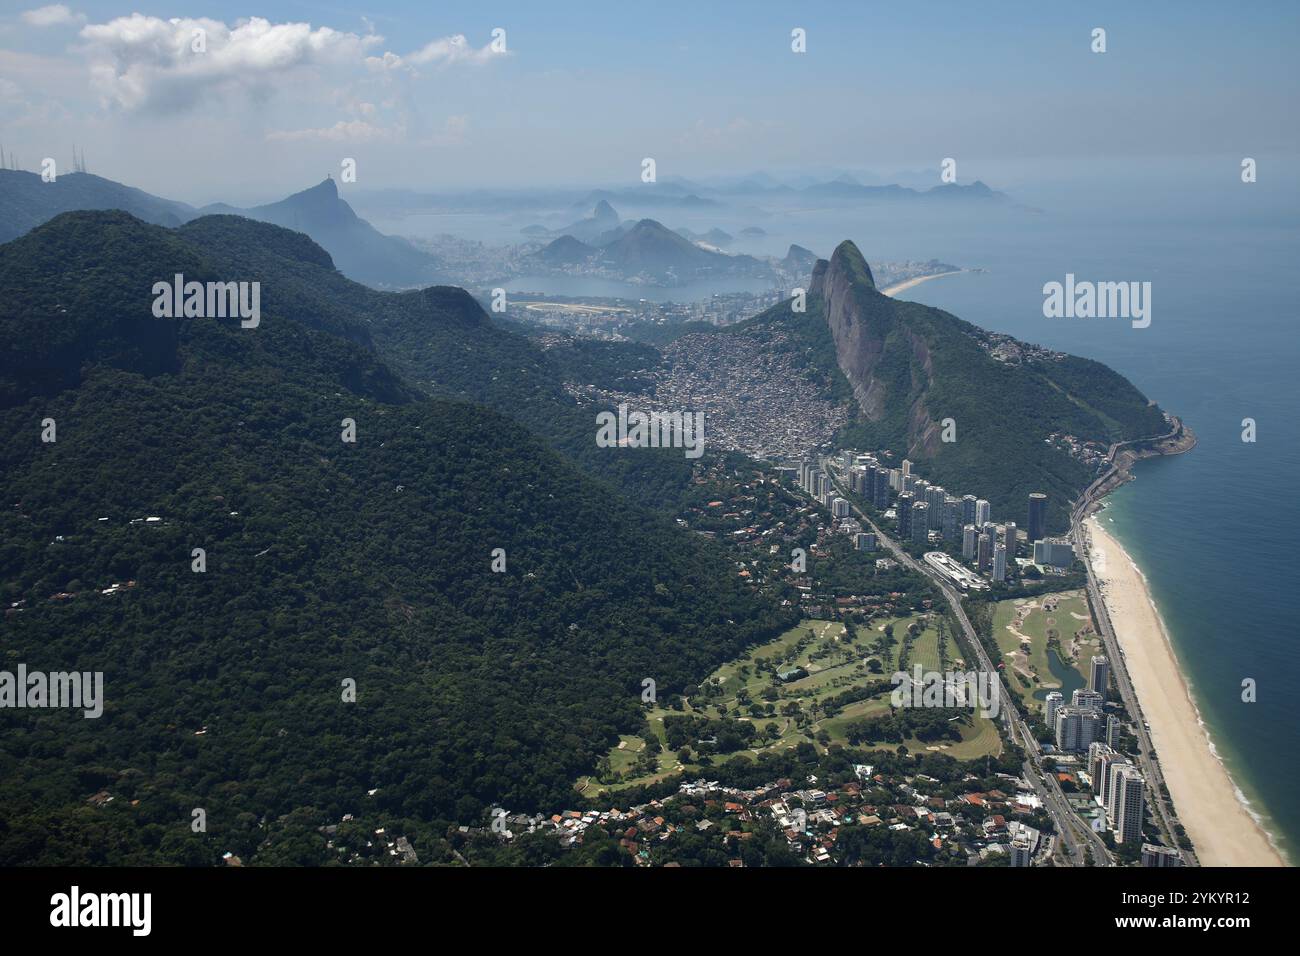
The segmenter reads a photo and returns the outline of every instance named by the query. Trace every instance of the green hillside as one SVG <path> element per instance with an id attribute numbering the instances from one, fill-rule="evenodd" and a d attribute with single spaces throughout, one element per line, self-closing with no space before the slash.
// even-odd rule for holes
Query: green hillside
<path id="1" fill-rule="evenodd" d="M 329 259 L 302 236 L 250 221 L 218 216 L 171 232 L 114 212 L 67 214 L 0 248 L 0 328 L 6 345 L 0 425 L 0 598 L 7 609 L 0 644 L 5 669 L 104 671 L 106 705 L 98 721 L 64 710 L 4 710 L 0 719 L 0 863 L 214 863 L 228 850 L 253 863 L 320 863 L 330 858 L 318 828 L 347 815 L 399 818 L 423 859 L 441 859 L 448 825 L 481 822 L 490 803 L 550 809 L 613 742 L 640 725 L 640 681 L 654 676 L 663 694 L 695 682 L 749 643 L 777 634 L 790 620 L 742 590 L 727 560 L 710 545 L 583 474 L 511 419 L 480 406 L 428 398 L 394 374 L 372 349 L 384 313 L 422 309 L 431 335 L 454 339 L 477 322 L 449 289 L 395 297 L 347 284 L 310 291 Z M 188 278 L 245 279 L 255 259 L 263 291 L 260 327 L 213 319 L 154 320 L 150 312 L 152 282 L 183 270 Z M 60 375 L 38 394 L 22 364 Z M 189 832 L 191 810 L 207 810 L 207 834 Z M 491 548 L 507 552 L 506 573 L 491 572 Z M 57 421 L 57 442 L 39 441 L 44 418 Z M 357 422 L 356 444 L 339 439 L 344 417 Z M 191 570 L 193 548 L 206 549 L 207 572 Z M 356 703 L 341 701 L 342 681 L 356 680 Z"/>
<path id="2" fill-rule="evenodd" d="M 778 327 L 793 335 L 788 348 L 804 355 L 808 365 L 823 377 L 827 394 L 854 404 L 856 416 L 838 437 L 847 448 L 890 449 L 917 462 L 922 474 L 949 489 L 989 499 L 997 517 L 1024 522 L 1028 493 L 1041 490 L 1049 493 L 1049 525 L 1064 529 L 1068 503 L 1093 475 L 1080 461 L 1045 440 L 1056 433 L 1103 444 L 1164 433 L 1163 413 L 1122 376 L 1100 363 L 998 338 L 942 310 L 887 297 L 876 291 L 869 267 L 852 243 L 843 243 L 816 271 L 804 314 L 794 313 L 787 301 L 735 328 Z M 990 347 L 1005 341 L 1024 351 L 1024 360 L 1014 364 L 993 358 Z M 836 346 L 835 322 L 857 334 L 861 354 L 849 354 L 849 345 Z M 940 422 L 950 417 L 956 422 L 956 442 L 942 442 Z M 870 396 L 870 413 L 854 400 L 855 385 Z M 823 289 L 838 288 L 834 316 Z M 842 369 L 847 363 L 856 382 Z"/>
<path id="3" fill-rule="evenodd" d="M 176 227 L 195 213 L 187 204 L 159 198 L 143 191 L 89 173 L 67 172 L 58 174 L 52 182 L 45 182 L 39 174 L 22 170 L 0 169 L 0 242 L 7 242 L 65 211 L 122 209 L 147 222 Z"/>

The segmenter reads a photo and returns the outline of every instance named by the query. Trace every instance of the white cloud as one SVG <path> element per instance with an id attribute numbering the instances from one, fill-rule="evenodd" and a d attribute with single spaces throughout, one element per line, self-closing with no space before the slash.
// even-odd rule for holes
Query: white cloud
<path id="1" fill-rule="evenodd" d="M 53 4 L 25 11 L 21 15 L 22 21 L 28 25 L 39 28 L 80 24 L 86 22 L 86 17 L 82 14 L 72 12 L 65 4 Z"/>
<path id="2" fill-rule="evenodd" d="M 477 49 L 470 46 L 465 35 L 458 34 L 429 42 L 418 50 L 404 57 L 387 51 L 382 57 L 368 57 L 366 63 L 373 70 L 413 69 L 417 66 L 430 65 L 452 65 L 458 63 L 483 64 L 497 57 L 507 55 L 507 51 L 496 49 L 491 42 Z"/>
<path id="3" fill-rule="evenodd" d="M 323 93 L 345 86 L 368 67 L 372 70 L 424 64 L 480 63 L 496 55 L 490 45 L 475 51 L 461 35 L 435 41 L 404 57 L 388 51 L 381 56 L 367 55 L 384 40 L 380 35 L 345 32 L 298 22 L 274 23 L 258 17 L 237 21 L 233 27 L 207 18 L 166 20 L 138 14 L 86 26 L 80 31 L 90 63 L 91 78 L 105 105 L 128 111 L 185 109 L 210 98 L 234 95 L 257 99 L 272 96 L 276 88 L 297 79 L 291 89 L 298 95 L 320 83 Z"/>
<path id="4" fill-rule="evenodd" d="M 207 18 L 166 20 L 137 14 L 87 26 L 80 31 L 90 57 L 92 81 L 106 103 L 129 111 L 148 108 L 177 109 L 193 105 L 206 95 L 236 92 L 262 92 L 271 81 L 299 69 L 354 64 L 378 37 L 362 37 L 304 23 L 273 24 L 261 17 L 240 21 L 232 28 Z"/>

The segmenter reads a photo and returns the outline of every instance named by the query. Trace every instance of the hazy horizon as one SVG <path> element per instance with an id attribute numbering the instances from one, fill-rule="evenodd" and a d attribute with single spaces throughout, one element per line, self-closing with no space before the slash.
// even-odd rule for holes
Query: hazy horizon
<path id="1" fill-rule="evenodd" d="M 955 3 L 913 10 L 745 5 L 744 16 L 677 3 L 647 11 L 572 4 L 561 15 L 512 2 L 486 12 L 478 4 L 397 4 L 383 16 L 279 1 L 250 11 L 226 3 L 130 6 L 91 2 L 17 9 L 0 17 L 0 144 L 28 170 L 50 155 L 68 169 L 74 142 L 96 174 L 191 203 L 265 201 L 317 183 L 349 157 L 357 160 L 356 190 L 593 187 L 640 183 L 641 159 L 655 157 L 660 181 L 765 172 L 935 170 L 953 156 L 961 183 L 980 179 L 1008 192 L 1036 182 L 1069 181 L 1098 164 L 1290 156 L 1300 150 L 1295 124 L 1279 122 L 1300 89 L 1287 44 L 1294 30 L 1259 31 L 1253 20 L 1199 4 L 1097 5 L 1083 12 L 1016 3 L 1000 7 L 1001 26 Z M 1300 10 L 1270 3 L 1270 15 L 1280 27 L 1300 24 Z M 1091 30 L 1107 30 L 1106 54 L 1090 51 Z M 806 30 L 806 53 L 791 51 L 794 28 Z M 191 50 L 194 29 L 206 30 L 204 51 Z"/>

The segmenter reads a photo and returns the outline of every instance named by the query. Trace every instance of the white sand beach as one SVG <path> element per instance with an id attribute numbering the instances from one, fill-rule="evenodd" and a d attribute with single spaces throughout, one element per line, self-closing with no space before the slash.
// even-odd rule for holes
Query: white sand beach
<path id="1" fill-rule="evenodd" d="M 1239 798 L 1227 771 L 1214 754 L 1159 615 L 1151 599 L 1144 577 L 1126 552 L 1093 515 L 1087 522 L 1091 543 L 1089 557 L 1143 712 L 1177 815 L 1192 840 L 1200 862 L 1206 866 L 1280 866 L 1285 864 Z"/>
<path id="2" fill-rule="evenodd" d="M 916 277 L 894 285 L 880 291 L 884 295 L 893 297 L 924 282 L 934 279 L 961 274 L 962 270 L 958 270 Z"/>

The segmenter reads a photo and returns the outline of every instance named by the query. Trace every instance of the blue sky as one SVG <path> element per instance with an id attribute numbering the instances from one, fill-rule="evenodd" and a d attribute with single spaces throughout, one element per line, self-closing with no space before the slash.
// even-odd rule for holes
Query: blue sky
<path id="1" fill-rule="evenodd" d="M 661 173 L 687 176 L 806 169 L 904 169 L 958 157 L 963 179 L 1050 176 L 1067 167 L 1137 158 L 1296 154 L 1299 71 L 1290 61 L 1300 32 L 1300 4 L 1051 3 L 552 3 L 412 2 L 359 6 L 312 3 L 74 3 L 36 14 L 39 4 L 17 0 L 0 17 L 0 141 L 26 168 L 83 144 L 93 171 L 184 199 L 257 198 L 317 180 L 343 156 L 356 157 L 366 185 L 433 188 L 615 182 L 638 175 L 641 157 L 655 156 Z M 232 29 L 247 16 L 266 19 L 270 33 L 224 42 L 215 32 L 205 60 L 160 50 L 171 18 L 217 21 Z M 807 53 L 790 52 L 791 28 L 807 30 Z M 1107 30 L 1107 53 L 1090 52 L 1092 28 Z M 489 49 L 494 27 L 506 30 L 506 54 Z"/>

